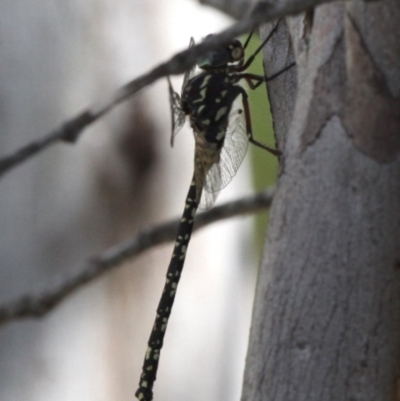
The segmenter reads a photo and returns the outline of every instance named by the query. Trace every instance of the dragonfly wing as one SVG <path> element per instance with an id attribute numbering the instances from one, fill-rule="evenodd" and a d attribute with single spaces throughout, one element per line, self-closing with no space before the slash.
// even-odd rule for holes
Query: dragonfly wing
<path id="1" fill-rule="evenodd" d="M 246 125 L 244 115 L 242 110 L 237 110 L 232 113 L 230 120 L 231 121 L 228 127 L 225 138 L 223 147 L 221 151 L 220 163 L 221 173 L 221 185 L 219 189 L 224 188 L 232 180 L 240 166 L 246 154 L 248 145 L 248 139 L 246 131 Z"/>
<path id="2" fill-rule="evenodd" d="M 171 140 L 170 138 L 171 147 L 173 147 L 174 142 L 174 138 L 180 130 L 184 124 L 186 119 L 186 115 L 181 108 L 181 99 L 178 93 L 175 92 L 173 88 L 169 77 L 167 77 L 168 83 L 171 114 Z"/>
<path id="3" fill-rule="evenodd" d="M 247 151 L 248 143 L 248 138 L 246 132 L 246 125 L 244 115 L 242 110 L 237 110 L 231 113 L 230 120 L 226 133 L 223 147 L 220 156 L 220 161 L 218 165 L 218 169 L 219 179 L 216 178 L 217 173 L 212 171 L 217 168 L 215 164 L 207 176 L 205 188 L 207 192 L 216 192 L 226 187 L 235 175 L 241 164 Z"/>
<path id="4" fill-rule="evenodd" d="M 206 175 L 204 186 L 204 192 L 203 190 L 199 209 L 206 210 L 211 208 L 215 202 L 219 194 L 221 187 L 221 168 L 220 163 L 214 163 Z"/>
<path id="5" fill-rule="evenodd" d="M 235 175 L 243 160 L 247 150 L 248 144 L 248 138 L 246 132 L 246 125 L 243 112 L 242 110 L 235 110 L 230 117 L 230 123 L 227 129 L 223 147 L 220 154 L 219 162 L 212 165 L 205 177 L 204 188 L 202 195 L 200 206 L 201 209 L 207 209 L 211 207 L 218 196 L 220 190 L 227 186 Z"/>
<path id="6" fill-rule="evenodd" d="M 214 204 L 219 194 L 219 192 L 210 193 L 206 191 L 203 191 L 202 194 L 200 203 L 198 208 L 200 209 L 198 210 L 205 211 L 211 209 L 211 208 Z"/>
<path id="7" fill-rule="evenodd" d="M 189 79 L 193 77 L 196 67 L 196 65 L 193 66 L 193 67 L 185 72 L 182 87 L 182 93 Z M 189 48 L 193 47 L 195 44 L 193 37 L 191 37 L 188 49 Z"/>
<path id="8" fill-rule="evenodd" d="M 173 146 L 175 137 L 182 127 L 186 119 L 186 115 L 183 111 L 181 107 L 181 98 L 178 93 L 174 91 L 169 77 L 167 77 L 168 81 L 169 93 L 170 104 L 171 110 L 171 119 L 172 123 L 171 132 L 171 137 L 170 142 L 172 148 Z M 182 87 L 181 94 L 189 80 L 194 74 L 196 66 L 193 66 L 192 69 L 185 72 Z M 189 48 L 195 45 L 193 37 L 190 38 Z"/>

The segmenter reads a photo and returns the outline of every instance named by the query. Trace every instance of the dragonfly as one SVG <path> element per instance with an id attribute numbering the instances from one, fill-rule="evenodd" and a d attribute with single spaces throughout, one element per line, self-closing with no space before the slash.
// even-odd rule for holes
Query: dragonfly
<path id="1" fill-rule="evenodd" d="M 167 272 L 166 281 L 158 307 L 155 320 L 149 340 L 136 397 L 141 401 L 151 401 L 153 397 L 153 388 L 156 377 L 163 342 L 190 240 L 196 213 L 201 203 L 205 209 L 211 207 L 221 189 L 229 183 L 238 169 L 245 155 L 249 142 L 277 156 L 280 152 L 259 142 L 253 137 L 247 91 L 238 83 L 244 79 L 250 89 L 254 90 L 263 83 L 275 78 L 292 67 L 294 62 L 269 77 L 262 76 L 246 72 L 254 59 L 278 28 L 279 20 L 267 37 L 249 58 L 245 61 L 245 51 L 250 41 L 251 33 L 243 44 L 236 39 L 227 44 L 209 52 L 197 60 L 197 65 L 185 73 L 180 96 L 174 90 L 168 77 L 169 94 L 172 116 L 171 145 L 173 146 L 175 136 L 189 118 L 195 141 L 194 172 L 186 199 L 183 214 L 180 221 L 173 252 Z M 241 96 L 243 108 L 233 110 L 234 101 Z M 201 72 L 195 75 L 195 68 L 199 68 Z M 192 37 L 189 46 L 195 45 Z M 209 40 L 213 35 L 209 35 L 203 40 Z"/>

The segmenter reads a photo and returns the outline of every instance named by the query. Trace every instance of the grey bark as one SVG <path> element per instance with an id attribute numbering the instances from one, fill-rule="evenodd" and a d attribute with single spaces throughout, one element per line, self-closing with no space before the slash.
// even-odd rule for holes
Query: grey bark
<path id="1" fill-rule="evenodd" d="M 400 3 L 396 0 L 383 0 L 375 3 L 358 1 L 321 6 L 311 13 L 293 19 L 289 22 L 297 63 L 298 89 L 292 122 L 285 141 L 277 193 L 273 203 L 263 262 L 259 274 L 242 397 L 245 401 L 338 401 L 380 401 L 399 400 L 400 312 L 400 159 Z M 273 109 L 278 105 L 271 99 Z"/>

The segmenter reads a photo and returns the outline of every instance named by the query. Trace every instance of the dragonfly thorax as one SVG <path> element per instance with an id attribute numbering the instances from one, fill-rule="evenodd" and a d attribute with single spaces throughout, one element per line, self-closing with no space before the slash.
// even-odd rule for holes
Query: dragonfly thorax
<path id="1" fill-rule="evenodd" d="M 190 117 L 190 122 L 193 129 L 198 133 L 203 134 L 206 140 L 211 143 L 217 144 L 222 147 L 226 130 L 228 126 L 230 113 L 235 99 L 239 94 L 241 90 L 239 86 L 233 84 L 235 81 L 231 75 L 226 73 L 217 73 L 203 72 L 188 81 L 182 92 L 182 108 Z"/>

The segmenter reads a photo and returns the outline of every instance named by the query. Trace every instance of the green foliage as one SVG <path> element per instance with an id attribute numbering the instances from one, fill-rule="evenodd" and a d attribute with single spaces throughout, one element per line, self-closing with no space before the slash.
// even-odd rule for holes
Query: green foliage
<path id="1" fill-rule="evenodd" d="M 248 90 L 250 104 L 253 133 L 254 137 L 259 141 L 269 146 L 274 147 L 274 139 L 270 109 L 265 83 L 254 91 Z M 255 191 L 261 190 L 268 186 L 275 184 L 277 172 L 278 164 L 277 158 L 265 151 L 254 146 L 250 146 L 250 152 L 253 175 L 253 184 Z M 268 218 L 268 212 L 257 214 L 256 221 L 256 239 L 257 249 L 261 250 L 263 244 Z M 255 74 L 264 75 L 262 63 L 262 54 L 260 53 L 254 61 L 248 71 Z M 247 55 L 252 54 L 260 43 L 259 35 L 254 35 L 246 51 Z"/>

